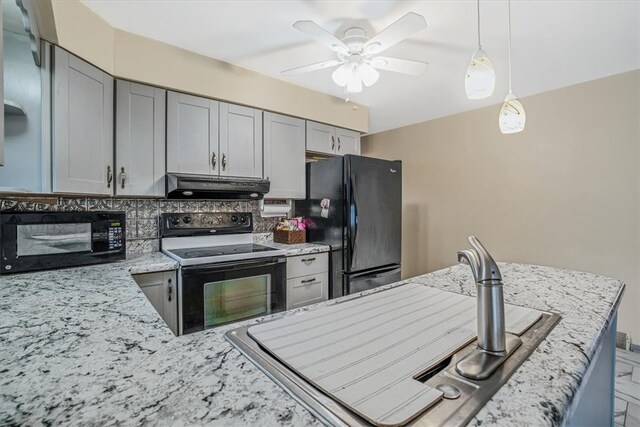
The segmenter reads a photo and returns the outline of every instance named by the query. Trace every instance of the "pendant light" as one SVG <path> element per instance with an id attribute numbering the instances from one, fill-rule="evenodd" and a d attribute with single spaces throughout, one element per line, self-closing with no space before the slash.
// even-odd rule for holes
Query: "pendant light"
<path id="1" fill-rule="evenodd" d="M 478 48 L 473 54 L 466 71 L 465 80 L 465 91 L 469 99 L 481 99 L 486 98 L 492 95 L 494 91 L 496 78 L 494 68 L 486 53 L 481 47 L 480 32 L 480 0 L 477 0 L 477 14 Z"/>
<path id="2" fill-rule="evenodd" d="M 500 129 L 503 134 L 509 134 L 521 132 L 525 126 L 526 117 L 524 107 L 517 97 L 512 91 L 512 76 L 511 53 L 511 5 L 510 0 L 508 1 L 509 21 L 509 47 L 508 55 L 509 63 L 509 90 L 499 114 L 499 125 Z"/>

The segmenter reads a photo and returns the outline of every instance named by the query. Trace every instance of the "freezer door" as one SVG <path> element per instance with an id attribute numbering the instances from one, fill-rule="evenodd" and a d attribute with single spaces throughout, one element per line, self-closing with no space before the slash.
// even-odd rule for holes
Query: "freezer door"
<path id="1" fill-rule="evenodd" d="M 347 155 L 345 159 L 346 215 L 346 231 L 345 272 L 350 273 L 401 263 L 401 235 L 402 171 L 400 162 Z"/>
<path id="2" fill-rule="evenodd" d="M 344 274 L 344 286 L 346 291 L 345 295 L 348 295 L 364 291 L 388 284 L 397 282 L 401 280 L 401 268 L 398 264 L 387 268 L 376 270 L 370 272 L 357 274 Z"/>

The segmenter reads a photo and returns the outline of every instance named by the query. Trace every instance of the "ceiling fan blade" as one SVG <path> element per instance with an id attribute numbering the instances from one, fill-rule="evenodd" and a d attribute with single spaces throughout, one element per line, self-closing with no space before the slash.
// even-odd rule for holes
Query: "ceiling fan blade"
<path id="1" fill-rule="evenodd" d="M 281 72 L 281 74 L 286 75 L 295 75 L 305 73 L 322 69 L 330 68 L 343 63 L 343 61 L 337 60 L 330 60 L 322 62 L 299 67 L 288 69 Z"/>
<path id="2" fill-rule="evenodd" d="M 348 52 L 349 48 L 340 40 L 313 21 L 303 20 L 305 21 L 298 21 L 293 24 L 293 27 L 319 42 L 325 45 L 334 51 L 344 53 Z"/>
<path id="3" fill-rule="evenodd" d="M 429 65 L 427 62 L 417 61 L 397 58 L 389 57 L 383 57 L 379 56 L 374 58 L 370 61 L 370 65 L 377 69 L 411 75 L 415 75 L 415 76 L 423 74 L 427 69 Z"/>
<path id="4" fill-rule="evenodd" d="M 407 38 L 426 28 L 427 24 L 425 18 L 421 15 L 412 12 L 410 12 L 383 30 L 365 43 L 364 48 L 365 53 L 372 54 L 378 53 Z"/>

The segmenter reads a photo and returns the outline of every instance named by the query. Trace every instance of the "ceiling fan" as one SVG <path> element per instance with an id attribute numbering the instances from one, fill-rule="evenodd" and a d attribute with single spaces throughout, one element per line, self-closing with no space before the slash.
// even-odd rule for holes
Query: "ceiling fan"
<path id="1" fill-rule="evenodd" d="M 426 28 L 427 24 L 425 18 L 411 11 L 372 38 L 368 38 L 364 30 L 358 27 L 353 27 L 346 30 L 341 40 L 336 37 L 314 22 L 306 20 L 294 22 L 293 27 L 333 50 L 337 55 L 337 59 L 311 64 L 282 71 L 282 75 L 295 75 L 322 69 L 329 69 L 340 65 L 332 74 L 333 81 L 338 85 L 345 88 L 346 93 L 356 93 L 361 92 L 364 86 L 369 87 L 376 83 L 379 77 L 378 69 L 410 75 L 419 75 L 425 72 L 428 66 L 426 62 L 382 56 L 376 56 L 388 48 Z"/>

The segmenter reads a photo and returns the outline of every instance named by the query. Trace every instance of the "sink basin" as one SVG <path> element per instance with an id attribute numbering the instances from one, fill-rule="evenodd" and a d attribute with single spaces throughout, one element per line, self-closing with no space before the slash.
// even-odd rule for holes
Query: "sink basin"
<path id="1" fill-rule="evenodd" d="M 459 375 L 455 369 L 455 364 L 476 347 L 476 341 L 461 337 L 464 341 L 453 350 L 426 362 L 419 370 L 412 370 L 410 377 L 405 379 L 405 384 L 415 388 L 422 382 L 421 387 L 430 391 L 432 399 L 402 423 L 422 426 L 465 425 L 483 407 L 550 332 L 560 319 L 560 315 L 538 311 L 534 319 L 523 328 L 521 323 L 513 322 L 512 328 L 519 326 L 518 332 L 523 344 L 489 378 L 482 380 L 470 380 Z M 309 316 L 313 311 L 302 315 L 250 327 L 243 327 L 227 332 L 226 338 L 262 371 L 325 424 L 338 426 L 379 425 L 398 425 L 397 420 L 386 419 L 377 423 L 377 418 L 368 417 L 355 406 L 350 406 L 335 396 L 344 391 L 342 387 L 333 388 L 334 395 L 320 382 L 314 382 L 299 373 L 304 371 L 283 356 L 281 351 L 268 340 L 259 341 L 259 337 L 265 337 L 265 330 L 278 331 L 271 334 L 280 334 L 278 339 L 288 340 L 289 336 L 277 327 L 268 327 L 280 321 L 304 331 L 305 342 L 312 333 L 308 327 L 301 328 L 300 324 L 309 325 Z M 347 311 L 353 316 L 355 306 L 369 305 L 373 295 L 382 301 L 380 294 L 386 294 L 388 290 L 379 293 L 349 300 L 347 304 L 356 304 Z M 408 312 L 407 303 L 403 302 L 395 315 Z M 383 301 L 387 307 L 392 298 L 389 294 Z M 315 317 L 328 307 L 315 310 Z M 332 306 L 335 313 L 341 303 Z M 455 298 L 470 298 L 457 294 Z M 369 300 L 353 303 L 360 298 Z M 397 394 L 393 393 L 388 397 L 395 398 Z M 415 341 L 409 348 L 415 349 Z M 459 307 L 460 302 L 456 301 L 455 307 Z M 334 312 L 330 317 L 337 319 Z M 377 311 L 376 318 L 382 316 Z"/>

